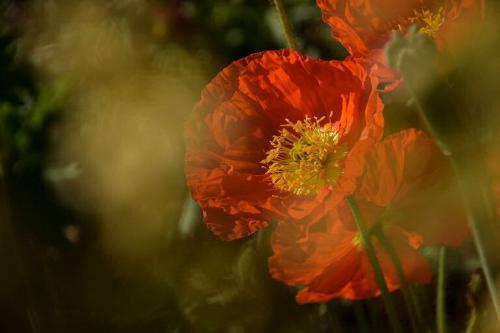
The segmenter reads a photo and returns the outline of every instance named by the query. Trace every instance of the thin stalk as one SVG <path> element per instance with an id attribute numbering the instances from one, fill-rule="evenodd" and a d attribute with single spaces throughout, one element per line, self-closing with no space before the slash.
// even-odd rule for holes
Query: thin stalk
<path id="1" fill-rule="evenodd" d="M 424 285 L 415 285 L 413 289 L 417 298 L 421 301 L 420 303 L 425 305 L 421 308 L 422 310 L 423 319 L 426 323 L 428 318 L 433 318 L 434 314 L 431 310 L 431 306 L 428 305 L 432 303 L 431 302 L 429 295 L 429 287 Z M 434 290 L 433 289 L 432 294 L 434 294 Z"/>
<path id="2" fill-rule="evenodd" d="M 393 331 L 399 333 L 403 332 L 401 324 L 400 324 L 396 309 L 387 286 L 381 266 L 370 238 L 369 233 L 364 223 L 359 209 L 353 197 L 347 197 L 346 200 L 349 206 L 361 238 L 362 243 L 366 252 L 374 273 L 376 281 L 381 291 L 382 298 L 387 311 L 390 324 Z"/>
<path id="3" fill-rule="evenodd" d="M 495 284 L 490 264 L 491 258 L 487 255 L 486 246 L 480 228 L 481 215 L 483 214 L 481 207 L 477 207 L 477 200 L 482 200 L 481 196 L 478 199 L 476 191 L 470 188 L 470 184 L 474 181 L 468 181 L 469 176 L 467 168 L 456 158 L 451 157 L 452 164 L 462 195 L 471 230 L 472 235 L 478 256 L 479 261 L 485 277 L 486 283 L 497 318 L 500 322 L 500 299 Z"/>
<path id="4" fill-rule="evenodd" d="M 481 276 L 477 273 L 475 273 L 470 276 L 470 279 L 468 285 L 468 291 L 466 295 L 466 299 L 470 312 L 466 327 L 465 333 L 471 333 L 476 332 L 476 326 L 478 317 L 477 298 L 479 289 L 480 291 L 481 281 Z"/>
<path id="5" fill-rule="evenodd" d="M 447 333 L 446 318 L 446 248 L 442 245 L 439 250 L 438 271 L 437 293 L 436 306 L 436 327 L 437 333 Z"/>
<path id="6" fill-rule="evenodd" d="M 468 170 L 463 163 L 459 161 L 459 157 L 450 154 L 448 145 L 444 143 L 427 116 L 423 107 L 417 99 L 415 93 L 409 88 L 410 93 L 414 98 L 417 113 L 430 134 L 448 157 L 453 167 L 462 195 L 472 233 L 474 243 L 478 257 L 480 263 L 484 274 L 487 286 L 497 318 L 500 322 L 500 302 L 499 295 L 496 289 L 492 272 L 490 266 L 491 259 L 487 254 L 485 242 L 480 228 L 481 214 L 483 209 L 477 206 L 477 200 L 485 200 L 484 196 L 471 189 L 471 184 L 474 184 L 478 181 L 472 178 L 469 182 Z M 484 185 L 479 185 L 481 190 L 485 191 Z M 488 218 L 492 218 L 489 214 Z M 483 208 L 488 209 L 488 206 Z"/>
<path id="7" fill-rule="evenodd" d="M 465 333 L 472 333 L 476 331 L 477 318 L 477 314 L 476 310 L 473 310 L 467 323 L 467 325 Z"/>
<path id="8" fill-rule="evenodd" d="M 412 101 L 416 111 L 417 115 L 420 119 L 424 127 L 427 131 L 432 137 L 443 152 L 447 153 L 449 152 L 449 148 L 441 139 L 436 130 L 427 116 L 423 107 L 419 100 L 413 97 Z M 408 90 L 412 96 L 416 96 L 415 95 L 412 90 L 408 88 Z"/>
<path id="9" fill-rule="evenodd" d="M 279 15 L 280 21 L 283 28 L 286 39 L 288 46 L 288 48 L 293 49 L 297 49 L 297 45 L 291 24 L 290 23 L 284 7 L 283 0 L 274 0 L 274 3 L 277 11 Z"/>
<path id="10" fill-rule="evenodd" d="M 413 329 L 416 332 L 421 332 L 421 328 L 425 326 L 423 323 L 423 319 L 422 312 L 419 302 L 411 286 L 407 281 L 405 277 L 403 268 L 400 259 L 390 241 L 386 238 L 381 229 L 379 229 L 376 235 L 382 245 L 386 250 L 393 264 L 400 283 L 404 298 L 407 305 L 409 314 Z"/>

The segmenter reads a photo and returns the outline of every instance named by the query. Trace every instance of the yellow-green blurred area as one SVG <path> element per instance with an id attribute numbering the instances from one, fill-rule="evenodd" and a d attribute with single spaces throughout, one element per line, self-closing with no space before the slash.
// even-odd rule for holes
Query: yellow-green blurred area
<path id="1" fill-rule="evenodd" d="M 361 302 L 333 301 L 327 304 L 296 305 L 293 290 L 270 279 L 267 269 L 270 229 L 241 241 L 223 242 L 211 234 L 202 222 L 200 210 L 191 200 L 184 179 L 183 125 L 205 84 L 228 63 L 254 52 L 285 47 L 286 43 L 271 0 L 0 0 L 0 156 L 1 160 L 0 225 L 0 332 L 375 332 L 383 332 L 387 327 L 379 298 Z M 463 142 L 475 141 L 496 151 L 498 134 L 500 27 L 493 7 L 482 31 L 452 60 L 450 68 L 460 67 L 460 77 L 465 78 L 460 104 L 481 100 L 481 112 L 472 115 L 475 130 Z M 473 247 L 469 243 L 449 253 L 449 332 L 463 332 L 471 313 L 477 313 L 480 332 L 496 332 L 484 293 L 484 286 Z M 314 0 L 289 0 L 285 2 L 301 50 L 309 56 L 325 59 L 343 59 L 347 52 L 332 39 Z M 387 96 L 388 131 L 418 125 L 403 97 L 396 94 Z M 434 313 L 434 283 L 417 289 L 428 305 L 427 313 Z M 426 255 L 435 263 L 436 250 L 431 248 Z"/>

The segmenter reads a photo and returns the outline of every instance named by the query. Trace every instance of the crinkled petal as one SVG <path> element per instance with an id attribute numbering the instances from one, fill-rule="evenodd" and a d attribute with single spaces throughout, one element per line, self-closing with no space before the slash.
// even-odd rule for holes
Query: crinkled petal
<path id="1" fill-rule="evenodd" d="M 372 266 L 365 251 L 351 243 L 351 250 L 345 254 L 342 260 L 332 262 L 320 275 L 297 294 L 296 298 L 298 303 L 325 302 L 335 298 L 340 298 L 350 300 L 359 300 L 374 297 L 380 295 L 381 291 L 376 281 Z M 432 274 L 431 265 L 423 258 L 414 247 L 410 246 L 405 235 L 398 230 L 390 230 L 386 236 L 397 254 L 403 269 L 405 279 L 411 283 L 430 283 Z M 394 262 L 386 249 L 375 239 L 373 242 L 377 257 L 384 275 L 385 281 L 390 292 L 397 290 L 401 285 L 397 275 Z"/>
<path id="2" fill-rule="evenodd" d="M 334 122 L 341 136 L 340 141 L 348 143 L 349 151 L 345 163 L 344 170 L 334 190 L 345 195 L 354 191 L 355 178 L 362 173 L 364 156 L 374 144 L 382 139 L 384 123 L 382 111 L 384 106 L 377 92 L 378 81 L 367 63 L 351 58 L 344 61 L 324 61 L 311 59 L 292 51 L 285 63 L 278 53 L 267 53 L 263 62 L 252 61 L 240 79 L 241 91 L 266 113 L 270 122 L 278 132 L 288 119 L 292 122 L 303 120 L 305 116 L 325 117 Z"/>
<path id="3" fill-rule="evenodd" d="M 273 255 L 269 259 L 269 270 L 273 278 L 284 282 L 290 285 L 305 285 L 309 283 L 314 279 L 321 275 L 326 263 L 333 261 L 342 261 L 346 253 L 351 251 L 351 241 L 355 233 L 351 230 L 346 229 L 339 223 L 333 223 L 331 215 L 323 215 L 320 211 L 312 215 L 308 219 L 297 221 L 284 221 L 279 223 L 272 236 L 272 243 Z M 332 225 L 334 229 L 330 231 L 321 228 Z M 315 225 L 316 232 L 309 230 L 310 225 Z"/>
<path id="4" fill-rule="evenodd" d="M 353 191 L 354 178 L 361 173 L 364 154 L 381 138 L 383 130 L 382 104 L 376 90 L 377 82 L 365 65 L 352 60 L 342 62 L 314 60 L 291 50 L 263 52 L 249 56 L 228 66 L 208 84 L 185 127 L 186 148 L 185 171 L 187 181 L 194 198 L 204 211 L 205 220 L 211 229 L 222 239 L 233 239 L 243 237 L 266 225 L 271 219 L 301 218 L 311 212 L 331 192 L 339 193 Z M 303 120 L 306 116 L 329 117 L 331 113 L 332 120 L 342 133 L 342 139 L 351 149 L 344 163 L 350 170 L 343 173 L 337 187 L 319 191 L 318 195 L 298 196 L 275 189 L 261 163 L 270 147 L 271 141 L 288 119 L 292 121 Z"/>
<path id="5" fill-rule="evenodd" d="M 373 150 L 367 157 L 366 172 L 363 176 L 359 190 L 356 195 L 358 200 L 371 202 L 386 209 L 385 215 L 379 218 L 389 219 L 389 223 L 397 223 L 406 229 L 419 233 L 423 238 L 425 244 L 441 244 L 453 246 L 457 246 L 461 244 L 468 234 L 469 230 L 465 213 L 458 189 L 451 169 L 447 160 L 429 137 L 422 132 L 411 129 L 391 135 L 375 146 Z"/>
<path id="6" fill-rule="evenodd" d="M 333 37 L 340 41 L 352 55 L 363 54 L 367 54 L 370 50 L 381 48 L 388 40 L 390 31 L 398 28 L 398 24 L 401 24 L 405 22 L 404 18 L 409 18 L 412 14 L 414 9 L 422 7 L 423 3 L 432 1 L 411 0 L 407 1 L 381 0 L 317 0 L 318 5 L 322 11 L 323 19 L 330 27 L 332 32 Z"/>
<path id="7" fill-rule="evenodd" d="M 415 13 L 425 10 L 437 11 L 442 7 L 444 21 L 437 32 L 436 37 L 438 44 L 447 39 L 463 35 L 464 31 L 474 18 L 483 14 L 484 8 L 484 0 L 453 0 L 449 1 L 439 0 L 409 0 L 405 1 L 385 0 L 316 0 L 322 12 L 323 19 L 331 28 L 332 36 L 341 42 L 352 55 L 367 55 L 370 51 L 383 48 L 385 44 L 389 39 L 391 31 L 397 30 L 404 31 L 412 24 Z M 463 33 L 456 34 L 457 30 Z"/>
<path id="8" fill-rule="evenodd" d="M 380 290 L 374 277 L 373 270 L 365 251 L 354 242 L 357 232 L 339 221 L 335 214 L 316 214 L 309 220 L 280 223 L 274 232 L 272 241 L 273 255 L 269 260 L 269 269 L 272 277 L 289 285 L 304 287 L 297 295 L 298 303 L 325 302 L 334 298 L 340 298 L 352 300 L 371 298 L 380 294 Z M 411 282 L 424 283 L 430 282 L 431 274 L 431 268 L 427 262 L 418 252 L 419 245 L 415 240 L 415 236 L 398 227 L 391 227 L 386 229 L 386 237 L 391 243 L 401 262 L 406 279 Z M 384 248 L 377 240 L 373 242 L 390 292 L 397 290 L 400 286 L 393 262 Z"/>

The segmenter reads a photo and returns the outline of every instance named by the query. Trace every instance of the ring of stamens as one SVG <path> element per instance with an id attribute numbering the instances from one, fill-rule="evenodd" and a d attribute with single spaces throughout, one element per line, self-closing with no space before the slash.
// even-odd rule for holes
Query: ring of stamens
<path id="1" fill-rule="evenodd" d="M 416 24 L 420 27 L 419 31 L 431 37 L 435 37 L 445 20 L 443 7 L 441 7 L 435 11 L 427 9 L 413 10 L 413 16 L 409 18 L 407 22 L 411 24 Z M 398 23 L 398 29 L 402 31 L 404 29 L 402 25 Z"/>
<path id="2" fill-rule="evenodd" d="M 421 26 L 419 31 L 431 37 L 435 37 L 435 36 L 441 27 L 444 22 L 444 16 L 442 6 L 436 12 L 429 10 L 422 9 L 421 11 L 414 10 L 414 16 L 410 20 L 411 23 L 419 24 Z"/>
<path id="3" fill-rule="evenodd" d="M 321 187 L 327 184 L 335 184 L 341 174 L 342 169 L 339 163 L 345 156 L 347 152 L 347 144 L 339 142 L 340 138 L 338 131 L 333 128 L 330 122 L 323 126 L 321 124 L 326 117 L 312 118 L 307 116 L 304 120 L 293 123 L 287 119 L 283 127 L 270 143 L 272 147 L 266 154 L 266 158 L 261 163 L 265 164 L 266 171 L 275 187 L 281 190 L 291 192 L 298 195 L 308 195 L 317 193 Z"/>

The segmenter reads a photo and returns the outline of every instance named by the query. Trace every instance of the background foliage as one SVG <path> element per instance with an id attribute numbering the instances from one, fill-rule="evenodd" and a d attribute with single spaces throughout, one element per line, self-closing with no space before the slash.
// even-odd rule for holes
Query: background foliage
<path id="1" fill-rule="evenodd" d="M 277 17 L 270 2 L 265 0 L 110 0 L 104 1 L 0 0 L 0 129 L 1 185 L 0 200 L 0 314 L 0 331 L 5 332 L 369 332 L 384 327 L 381 304 L 377 299 L 354 303 L 339 301 L 318 305 L 295 305 L 293 291 L 270 279 L 267 268 L 269 230 L 248 239 L 229 243 L 219 241 L 206 229 L 196 206 L 189 198 L 183 179 L 183 124 L 204 85 L 221 69 L 232 61 L 254 52 L 284 47 L 285 43 Z M 450 254 L 450 291 L 449 304 L 451 331 L 463 329 L 470 313 L 480 305 L 481 277 L 475 271 L 478 266 L 470 244 Z M 347 52 L 331 38 L 313 0 L 288 0 L 286 4 L 302 50 L 309 56 L 325 59 L 343 59 Z M 419 124 L 400 95 L 387 95 L 388 132 Z M 481 132 L 484 144 L 492 144 L 496 131 Z M 422 297 L 431 297 L 433 285 L 419 289 Z M 437 257 L 433 248 L 426 254 L 432 261 Z M 429 299 L 427 312 L 433 312 L 433 301 Z M 496 45 L 486 45 L 495 55 Z"/>

